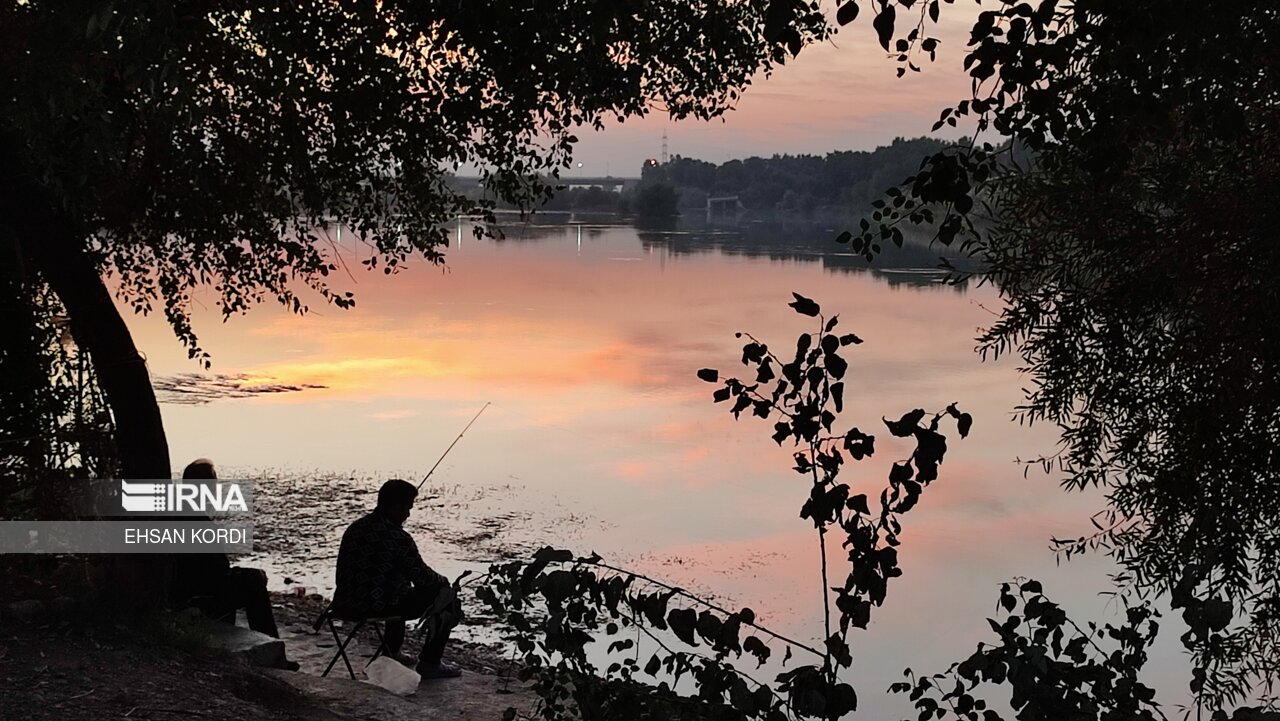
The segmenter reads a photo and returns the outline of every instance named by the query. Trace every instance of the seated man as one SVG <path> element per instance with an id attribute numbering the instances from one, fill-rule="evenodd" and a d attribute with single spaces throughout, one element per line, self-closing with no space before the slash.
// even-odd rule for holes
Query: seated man
<path id="1" fill-rule="evenodd" d="M 401 620 L 387 623 L 384 641 L 387 653 L 397 660 L 405 635 L 405 620 L 418 619 L 432 609 L 432 632 L 418 657 L 416 669 L 425 678 L 457 677 L 461 673 L 456 667 L 441 662 L 450 631 L 460 618 L 460 607 L 449 581 L 424 563 L 412 538 L 402 527 L 410 512 L 418 490 L 404 479 L 386 481 L 379 491 L 376 509 L 349 525 L 343 536 L 338 555 L 333 611 L 339 618 L 351 619 L 396 616 Z"/>

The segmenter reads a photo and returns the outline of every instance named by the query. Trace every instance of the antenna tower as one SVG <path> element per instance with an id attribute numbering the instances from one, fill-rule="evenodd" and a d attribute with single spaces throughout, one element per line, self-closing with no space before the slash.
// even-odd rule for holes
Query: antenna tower
<path id="1" fill-rule="evenodd" d="M 668 138 L 666 129 L 664 129 L 662 136 L 661 163 L 665 165 L 669 162 L 668 145 Z"/>

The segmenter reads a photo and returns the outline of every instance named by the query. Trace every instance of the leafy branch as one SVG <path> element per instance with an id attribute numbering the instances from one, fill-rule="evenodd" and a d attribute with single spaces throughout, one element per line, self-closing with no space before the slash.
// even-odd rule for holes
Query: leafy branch
<path id="1" fill-rule="evenodd" d="M 570 551 L 544 548 L 530 561 L 494 565 L 476 593 L 507 625 L 524 663 L 522 676 L 543 699 L 537 714 L 546 719 L 586 717 L 609 708 L 630 718 L 695 713 L 701 717 L 780 720 L 790 718 L 837 719 L 857 709 L 857 692 L 839 676 L 854 663 L 848 639 L 853 629 L 866 629 L 873 607 L 884 604 L 889 579 L 902 575 L 897 558 L 902 515 L 916 505 L 924 489 L 936 479 L 947 448 L 940 424 L 953 421 L 961 438 L 968 434 L 973 419 L 953 404 L 932 414 L 917 408 L 893 420 L 881 418 L 891 435 L 916 441 L 910 454 L 892 465 L 874 513 L 867 493 L 855 493 L 837 478 L 848 458 L 858 462 L 874 455 L 875 437 L 854 427 L 837 432 L 836 422 L 845 409 L 845 387 L 851 368 L 844 354 L 863 341 L 854 333 L 837 334 L 838 316 L 825 317 L 815 301 L 795 293 L 790 308 L 816 322 L 816 331 L 799 335 L 789 361 L 749 333 L 740 359 L 753 375 L 747 382 L 706 368 L 696 373 L 703 381 L 719 384 L 712 401 L 728 404 L 736 419 L 745 412 L 773 423 L 773 441 L 794 446 L 794 471 L 810 482 L 799 516 L 812 522 L 819 540 L 823 613 L 822 646 L 814 647 L 761 626 L 750 608 L 731 611 L 683 589 L 603 561 L 599 556 L 576 557 Z M 733 665 L 745 655 L 762 668 L 773 653 L 766 641 L 785 645 L 784 667 L 795 649 L 807 651 L 816 661 L 780 672 L 771 685 L 762 684 Z M 849 565 L 842 581 L 833 585 L 826 538 L 833 531 L 843 532 L 841 546 Z M 608 640 L 634 625 L 655 649 L 641 668 L 638 638 Z M 686 675 L 697 683 L 697 706 L 680 699 L 673 687 Z M 637 678 L 652 695 L 637 694 Z M 601 672 L 593 659 L 610 660 Z"/>

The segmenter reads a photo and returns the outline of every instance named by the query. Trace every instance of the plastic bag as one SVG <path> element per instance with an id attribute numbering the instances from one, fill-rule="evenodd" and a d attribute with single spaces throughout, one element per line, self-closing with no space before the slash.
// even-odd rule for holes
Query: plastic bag
<path id="1" fill-rule="evenodd" d="M 399 696 L 406 696 L 414 694 L 417 690 L 422 677 L 417 672 L 386 656 L 380 656 L 369 664 L 365 670 L 369 682 L 377 685 Z"/>

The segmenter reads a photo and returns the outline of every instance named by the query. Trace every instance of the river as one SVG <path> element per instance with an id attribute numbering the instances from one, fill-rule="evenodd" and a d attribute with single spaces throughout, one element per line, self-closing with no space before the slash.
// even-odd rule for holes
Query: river
<path id="1" fill-rule="evenodd" d="M 1025 384 L 1014 359 L 980 362 L 972 339 L 1000 308 L 991 287 L 945 285 L 925 249 L 868 268 L 831 242 L 828 229 L 766 229 L 751 233 L 638 231 L 625 225 L 510 225 L 506 241 L 477 240 L 460 226 L 443 267 L 420 263 L 392 276 L 364 271 L 358 262 L 368 252 L 335 235 L 351 271 L 333 282 L 356 293 L 357 306 L 348 312 L 317 305 L 304 317 L 266 306 L 222 324 L 210 293 L 196 293 L 196 329 L 219 377 L 169 381 L 162 408 L 175 465 L 203 455 L 218 463 L 222 477 L 257 478 L 259 554 L 240 562 L 268 566 L 274 588 L 301 584 L 328 593 L 337 541 L 344 526 L 370 504 L 378 483 L 393 476 L 419 480 L 485 402 L 492 404 L 429 479 L 427 499 L 408 525 L 429 563 L 450 574 L 547 543 L 589 552 L 756 611 L 763 623 L 807 639 L 819 636 L 821 611 L 816 534 L 797 514 L 809 488 L 790 468 L 790 451 L 770 441 L 770 424 L 745 416 L 737 422 L 694 375 L 699 368 L 741 371 L 739 330 L 784 347 L 814 323 L 786 307 L 795 291 L 815 300 L 866 342 L 853 349 L 844 421 L 877 435 L 877 456 L 846 468 L 842 479 L 875 498 L 891 462 L 904 455 L 878 420 L 919 407 L 937 411 L 953 401 L 976 419 L 969 439 L 952 441 L 938 480 L 904 521 L 901 576 L 890 584 L 888 602 L 854 643 L 854 674 L 864 718 L 902 717 L 909 704 L 883 692 L 906 668 L 939 671 L 988 639 L 1000 581 L 1032 575 L 1081 619 L 1116 620 L 1116 606 L 1097 594 L 1112 569 L 1101 557 L 1058 564 L 1048 540 L 1087 533 L 1100 496 L 1063 493 L 1053 478 L 1014 462 L 1054 450 L 1053 429 L 1021 426 L 1010 419 Z M 129 321 L 157 379 L 200 372 L 159 319 L 134 317 Z M 1165 698 L 1185 697 L 1184 666 L 1174 658 L 1153 663 L 1153 680 Z M 1162 648 L 1172 654 L 1177 631 L 1167 630 Z"/>

